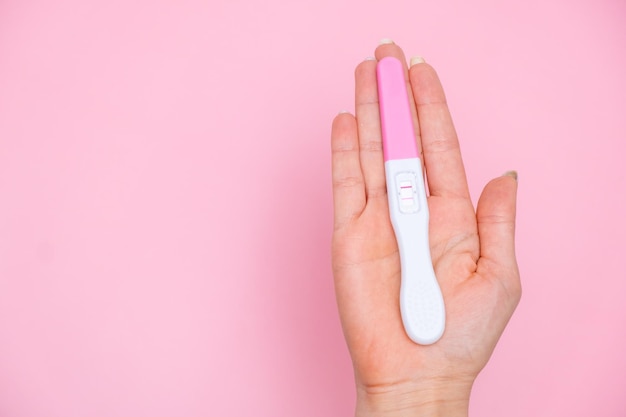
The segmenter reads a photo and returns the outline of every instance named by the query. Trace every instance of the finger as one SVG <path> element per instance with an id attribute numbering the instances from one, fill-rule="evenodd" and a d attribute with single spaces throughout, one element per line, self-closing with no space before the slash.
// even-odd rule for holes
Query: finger
<path id="1" fill-rule="evenodd" d="M 514 171 L 487 183 L 477 204 L 477 220 L 480 243 L 480 257 L 478 263 L 478 272 L 485 276 L 493 276 L 503 280 L 504 285 L 513 292 L 519 293 L 519 277 L 516 260 L 514 239 L 515 235 L 516 200 L 517 188 L 517 175 Z"/>
<path id="2" fill-rule="evenodd" d="M 360 153 L 360 162 L 365 184 L 366 198 L 386 197 L 386 187 L 382 145 L 376 74 L 376 61 L 374 57 L 361 62 L 355 70 L 355 105 Z"/>
<path id="3" fill-rule="evenodd" d="M 447 104 L 445 95 L 439 79 L 434 69 L 429 65 L 418 59 L 414 59 L 417 63 L 409 68 L 409 76 L 420 125 L 420 132 L 429 189 L 431 195 L 445 197 L 456 197 L 469 198 L 469 191 L 457 136 Z"/>
<path id="4" fill-rule="evenodd" d="M 422 147 L 420 133 L 420 123 L 413 98 L 412 86 L 409 79 L 405 56 L 401 48 L 392 42 L 390 43 L 382 43 L 385 42 L 391 42 L 387 40 L 383 40 L 376 50 L 375 53 L 376 58 L 380 61 L 383 57 L 391 56 L 397 58 L 403 65 L 407 91 L 409 99 L 409 103 L 411 110 L 412 119 L 416 141 L 420 159 L 422 159 Z"/>
<path id="5" fill-rule="evenodd" d="M 356 123 L 355 117 L 347 113 L 341 113 L 333 119 L 331 135 L 332 169 L 332 175 L 335 228 L 339 228 L 348 221 L 358 216 L 363 210 L 365 203 L 365 195 L 364 182 L 359 159 L 359 148 Z"/>

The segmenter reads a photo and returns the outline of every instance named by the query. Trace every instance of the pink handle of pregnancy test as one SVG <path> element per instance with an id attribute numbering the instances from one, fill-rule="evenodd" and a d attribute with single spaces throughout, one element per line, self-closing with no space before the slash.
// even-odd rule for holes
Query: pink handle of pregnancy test
<path id="1" fill-rule="evenodd" d="M 377 68 L 378 91 L 380 107 L 384 161 L 419 157 L 417 150 L 416 142 L 403 66 L 399 60 L 393 57 L 385 57 L 378 62 Z"/>

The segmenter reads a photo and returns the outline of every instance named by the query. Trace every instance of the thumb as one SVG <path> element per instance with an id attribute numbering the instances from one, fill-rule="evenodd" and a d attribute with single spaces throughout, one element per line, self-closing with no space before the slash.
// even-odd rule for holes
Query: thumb
<path id="1" fill-rule="evenodd" d="M 485 187 L 478 202 L 476 214 L 480 244 L 480 257 L 478 263 L 478 270 L 483 269 L 486 275 L 496 275 L 500 278 L 519 281 L 519 277 L 515 255 L 515 227 L 517 183 L 517 172 L 511 171 L 499 177 L 490 181 Z"/>

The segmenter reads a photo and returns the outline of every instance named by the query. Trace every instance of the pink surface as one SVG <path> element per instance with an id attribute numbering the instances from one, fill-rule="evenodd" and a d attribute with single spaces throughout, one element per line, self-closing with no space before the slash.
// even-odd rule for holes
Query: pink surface
<path id="1" fill-rule="evenodd" d="M 474 199 L 488 179 L 512 168 L 520 171 L 518 253 L 524 288 L 523 299 L 488 366 L 475 384 L 471 415 L 519 417 L 589 416 L 620 417 L 626 416 L 626 273 L 624 269 L 626 190 L 623 157 L 626 147 L 626 3 L 616 0 L 500 2 L 486 1 L 263 1 L 5 1 L 0 2 L 0 417 L 149 416 L 351 416 L 354 402 L 351 366 L 338 322 L 329 263 L 331 223 L 329 136 L 331 119 L 339 109 L 352 107 L 353 67 L 372 52 L 379 38 L 391 37 L 411 54 L 421 54 L 439 70 L 458 129 Z"/>
<path id="2" fill-rule="evenodd" d="M 383 143 L 384 161 L 399 159 L 419 157 L 417 150 L 414 129 L 402 63 L 397 58 L 387 57 L 380 60 L 377 65 L 378 97 L 380 108 L 380 115 Z"/>

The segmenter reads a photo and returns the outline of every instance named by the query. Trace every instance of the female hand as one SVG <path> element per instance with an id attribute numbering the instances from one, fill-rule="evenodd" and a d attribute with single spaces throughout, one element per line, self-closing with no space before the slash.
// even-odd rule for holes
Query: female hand
<path id="1" fill-rule="evenodd" d="M 432 261 L 446 304 L 446 329 L 442 338 L 432 346 L 417 345 L 407 337 L 402 324 L 399 305 L 400 261 L 395 237 L 389 217 L 382 148 L 376 77 L 376 61 L 391 55 L 406 63 L 402 50 L 394 43 L 383 43 L 375 50 L 376 59 L 368 59 L 358 65 L 355 72 L 356 114 L 341 113 L 335 119 L 331 130 L 334 208 L 333 265 L 336 293 L 344 333 L 353 362 L 357 389 L 357 416 L 440 416 L 453 417 L 467 415 L 469 396 L 474 379 L 487 362 L 497 342 L 520 299 L 521 289 L 514 248 L 515 211 L 517 184 L 517 176 L 513 171 L 493 180 L 485 186 L 475 211 L 470 197 L 458 141 L 441 84 L 433 68 L 418 57 L 405 72 L 412 110 L 418 148 L 422 153 L 430 193 L 428 204 L 430 213 L 429 234 Z"/>

